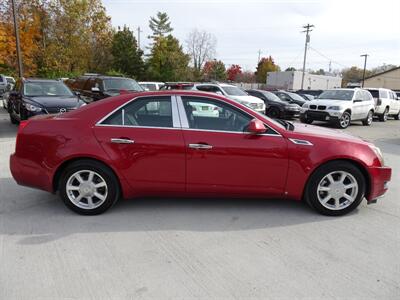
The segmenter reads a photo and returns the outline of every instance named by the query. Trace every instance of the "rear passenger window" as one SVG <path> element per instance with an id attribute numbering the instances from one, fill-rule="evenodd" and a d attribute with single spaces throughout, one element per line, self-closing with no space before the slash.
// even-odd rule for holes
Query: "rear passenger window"
<path id="1" fill-rule="evenodd" d="M 385 90 L 380 90 L 380 98 L 389 98 L 388 95 L 387 91 Z"/>
<path id="2" fill-rule="evenodd" d="M 137 99 L 126 105 L 110 116 L 101 123 L 105 125 L 128 126 L 151 127 L 173 127 L 173 121 L 171 103 L 171 99 L 168 95 L 164 97 L 157 97 Z"/>

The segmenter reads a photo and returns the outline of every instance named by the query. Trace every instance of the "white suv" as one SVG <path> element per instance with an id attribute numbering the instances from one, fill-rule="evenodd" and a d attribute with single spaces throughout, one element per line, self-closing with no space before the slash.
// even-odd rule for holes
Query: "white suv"
<path id="1" fill-rule="evenodd" d="M 375 109 L 375 103 L 371 93 L 366 90 L 358 88 L 353 89 L 339 89 L 327 90 L 323 92 L 314 100 L 312 100 L 303 105 L 301 110 L 300 117 L 301 122 L 310 124 L 315 120 L 329 122 L 342 129 L 349 127 L 351 121 L 361 120 L 364 126 L 368 126 L 372 124 L 373 116 Z"/>
<path id="2" fill-rule="evenodd" d="M 202 91 L 216 93 L 221 95 L 225 95 L 225 96 L 234 100 L 256 111 L 264 114 L 266 107 L 264 101 L 256 97 L 249 95 L 238 87 L 234 85 L 224 84 L 196 84 L 193 88 L 193 90 L 197 90 Z"/>
<path id="3" fill-rule="evenodd" d="M 383 122 L 387 121 L 388 116 L 393 116 L 398 121 L 400 117 L 400 101 L 397 96 L 396 93 L 389 89 L 381 88 L 366 88 L 372 95 L 375 101 L 375 114 L 379 119 L 379 120 Z"/>

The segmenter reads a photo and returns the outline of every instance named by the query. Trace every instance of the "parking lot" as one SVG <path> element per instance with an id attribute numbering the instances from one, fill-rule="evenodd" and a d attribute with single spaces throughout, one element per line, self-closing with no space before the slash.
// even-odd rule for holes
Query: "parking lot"
<path id="1" fill-rule="evenodd" d="M 9 154 L 14 150 L 17 127 L 11 124 L 5 110 L 0 107 L 0 299 L 33 299 L 82 298 L 99 299 L 118 298 L 185 299 L 194 297 L 240 299 L 246 298 L 275 299 L 313 298 L 400 299 L 400 128 L 400 121 L 374 122 L 371 127 L 366 127 L 357 122 L 345 131 L 373 141 L 383 150 L 387 166 L 394 168 L 389 193 L 375 205 L 362 204 L 354 213 L 339 218 L 322 216 L 301 203 L 287 201 L 236 199 L 140 199 L 119 202 L 113 209 L 102 215 L 91 217 L 79 216 L 68 210 L 55 195 L 19 186 L 12 179 L 9 169 Z"/>

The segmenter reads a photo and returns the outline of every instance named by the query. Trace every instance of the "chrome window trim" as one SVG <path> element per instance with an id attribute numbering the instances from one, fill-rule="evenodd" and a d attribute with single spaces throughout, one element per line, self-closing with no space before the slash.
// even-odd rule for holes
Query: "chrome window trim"
<path id="1" fill-rule="evenodd" d="M 230 131 L 214 130 L 204 129 L 190 128 L 189 125 L 187 118 L 186 112 L 184 108 L 183 101 L 180 95 L 177 98 L 178 107 L 180 116 L 181 116 L 181 121 L 182 129 L 185 130 L 203 131 L 208 132 L 232 133 L 245 134 L 252 134 L 248 132 Z M 263 122 L 266 127 L 270 130 L 276 133 L 274 134 L 266 134 L 268 133 L 263 134 L 259 134 L 257 135 L 264 136 L 278 136 L 282 137 L 282 135 L 267 124 Z M 245 111 L 243 110 L 239 107 L 234 106 L 234 108 L 238 109 L 246 115 L 250 117 L 252 119 L 256 118 Z M 217 102 L 221 102 L 229 106 L 233 106 L 231 104 L 223 101 L 219 99 L 213 98 L 212 97 L 209 99 Z M 207 98 L 206 99 L 210 97 L 191 95 L 187 97 Z"/>
<path id="2" fill-rule="evenodd" d="M 160 94 L 160 95 L 138 96 L 131 99 L 126 102 L 113 110 L 105 116 L 95 123 L 95 126 L 108 127 L 119 127 L 140 128 L 145 128 L 168 129 L 179 129 L 181 128 L 179 114 L 177 109 L 176 98 L 174 95 L 168 94 Z M 131 102 L 139 99 L 148 98 L 154 98 L 157 97 L 169 97 L 171 102 L 172 115 L 173 123 L 173 127 L 160 127 L 142 126 L 126 125 L 102 124 L 106 119 L 119 110 L 130 104 Z"/>

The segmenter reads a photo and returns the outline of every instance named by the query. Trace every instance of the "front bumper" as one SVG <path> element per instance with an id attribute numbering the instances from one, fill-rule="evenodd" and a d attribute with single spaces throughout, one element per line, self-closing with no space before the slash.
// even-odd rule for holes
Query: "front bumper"
<path id="1" fill-rule="evenodd" d="M 338 121 L 342 114 L 342 112 L 338 111 L 326 111 L 310 110 L 306 110 L 300 113 L 300 117 L 314 120 L 319 121 L 333 122 Z"/>
<path id="2" fill-rule="evenodd" d="M 285 110 L 287 109 L 283 110 L 282 114 L 284 118 L 292 118 L 299 117 L 300 115 L 300 110 Z"/>
<path id="3" fill-rule="evenodd" d="M 392 169 L 388 167 L 371 167 L 373 168 L 368 168 L 368 172 L 370 177 L 370 189 L 369 193 L 366 197 L 368 202 L 372 202 L 376 201 L 376 199 L 381 197 L 384 196 L 388 189 L 388 183 L 389 183 L 391 179 Z"/>

